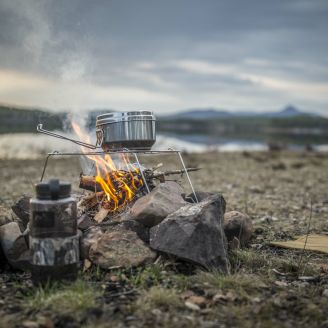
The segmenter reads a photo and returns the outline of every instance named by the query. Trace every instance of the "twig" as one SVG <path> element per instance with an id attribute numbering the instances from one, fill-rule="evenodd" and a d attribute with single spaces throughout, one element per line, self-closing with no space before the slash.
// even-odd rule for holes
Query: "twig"
<path id="1" fill-rule="evenodd" d="M 148 178 L 151 179 L 158 178 L 162 176 L 172 175 L 183 174 L 185 173 L 185 170 L 181 169 L 183 170 L 171 170 L 163 172 L 158 172 L 156 173 L 150 172 Z M 187 168 L 187 172 L 191 172 L 200 170 L 200 168 Z"/>
<path id="2" fill-rule="evenodd" d="M 124 292 L 117 293 L 113 294 L 109 294 L 110 297 L 117 297 L 121 296 L 126 295 L 137 293 L 138 292 L 134 289 Z"/>
<path id="3" fill-rule="evenodd" d="M 306 236 L 303 249 L 302 250 L 299 261 L 298 266 L 298 272 L 300 272 L 301 267 L 303 259 L 303 257 L 305 253 L 307 243 L 309 234 L 310 233 L 310 229 L 312 218 L 312 197 L 310 200 L 310 216 L 308 222 Z M 302 273 L 303 275 L 304 271 L 304 269 Z"/>
<path id="4" fill-rule="evenodd" d="M 245 214 L 249 215 L 248 214 L 248 193 L 245 187 L 244 189 L 244 198 Z"/>
<path id="5" fill-rule="evenodd" d="M 153 172 L 157 170 L 164 165 L 162 164 L 164 163 L 160 163 L 158 164 L 151 169 Z"/>

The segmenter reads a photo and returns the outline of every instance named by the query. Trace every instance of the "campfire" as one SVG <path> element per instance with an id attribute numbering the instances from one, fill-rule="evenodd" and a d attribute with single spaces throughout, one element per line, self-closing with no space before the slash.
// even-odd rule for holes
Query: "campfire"
<path id="1" fill-rule="evenodd" d="M 139 166 L 130 162 L 129 154 L 121 153 L 118 154 L 118 166 L 114 161 L 109 153 L 101 155 L 90 155 L 85 147 L 81 146 L 81 149 L 87 158 L 93 162 L 95 169 L 95 176 L 88 176 L 81 174 L 79 187 L 86 190 L 93 191 L 95 195 L 89 195 L 82 200 L 82 204 L 88 204 L 89 208 L 99 205 L 104 209 L 102 217 L 105 215 L 118 213 L 125 209 L 126 206 L 132 202 L 138 197 L 144 194 L 144 184 Z M 72 127 L 74 131 L 79 138 L 81 142 L 90 144 L 90 138 L 81 128 L 76 122 L 72 122 Z"/>
<path id="2" fill-rule="evenodd" d="M 112 217 L 127 210 L 137 199 L 145 195 L 149 192 L 156 186 L 158 182 L 165 182 L 165 177 L 169 175 L 182 175 L 184 170 L 157 171 L 164 165 L 160 163 L 154 167 L 146 169 L 138 163 L 132 163 L 131 158 L 131 154 L 119 151 L 114 154 L 109 153 L 99 154 L 90 154 L 87 148 L 83 145 L 91 143 L 90 137 L 76 122 L 72 122 L 72 127 L 81 142 L 81 151 L 92 164 L 94 171 L 94 175 L 86 175 L 81 172 L 79 188 L 92 192 L 92 194 L 88 194 L 81 199 L 79 205 L 89 212 L 93 212 L 95 220 L 99 223 L 108 217 Z M 198 170 L 198 168 L 186 168 L 186 172 L 194 171 Z"/>

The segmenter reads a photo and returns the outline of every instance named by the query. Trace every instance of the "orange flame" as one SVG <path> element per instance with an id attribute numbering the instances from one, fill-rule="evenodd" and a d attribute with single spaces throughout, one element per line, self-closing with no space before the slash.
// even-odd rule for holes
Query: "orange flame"
<path id="1" fill-rule="evenodd" d="M 141 186 L 143 186 L 143 182 L 140 173 L 140 169 L 131 163 L 127 154 L 118 154 L 120 159 L 119 163 L 125 168 L 123 169 L 118 168 L 109 154 L 101 155 L 94 155 L 86 154 L 86 157 L 94 161 L 96 168 L 95 182 L 100 185 L 106 197 L 104 206 L 113 212 L 124 207 L 127 203 L 131 201 Z M 90 137 L 86 134 L 76 122 L 72 122 L 73 129 L 81 141 L 91 144 Z M 82 152 L 86 153 L 89 152 L 85 148 L 81 146 Z"/>

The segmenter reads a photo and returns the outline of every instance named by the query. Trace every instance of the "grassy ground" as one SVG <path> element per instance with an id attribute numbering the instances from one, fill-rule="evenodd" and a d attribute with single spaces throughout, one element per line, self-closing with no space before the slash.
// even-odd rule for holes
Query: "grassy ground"
<path id="1" fill-rule="evenodd" d="M 202 170 L 193 174 L 192 178 L 197 189 L 222 192 L 227 202 L 227 210 L 239 210 L 248 213 L 252 218 L 256 229 L 249 248 L 230 253 L 231 275 L 223 276 L 215 272 L 204 272 L 183 263 L 163 258 L 153 265 L 126 271 L 105 272 L 94 267 L 81 274 L 76 283 L 69 285 L 56 285 L 37 290 L 31 286 L 29 274 L 9 271 L 0 272 L 1 297 L 0 302 L 0 327 L 139 327 L 292 327 L 328 327 L 328 255 L 272 248 L 268 245 L 268 241 L 287 239 L 308 231 L 308 222 L 312 208 L 311 232 L 328 233 L 328 156 L 323 154 L 301 153 L 251 153 L 237 154 L 210 153 L 203 155 L 184 155 L 189 166 L 201 166 Z M 33 194 L 33 185 L 41 174 L 42 160 L 8 161 L 2 160 L 0 174 L 1 180 L 0 199 L 1 211 L 5 212 L 21 193 Z M 72 181 L 76 191 L 80 169 L 77 159 L 59 159 L 50 162 L 48 174 Z"/>

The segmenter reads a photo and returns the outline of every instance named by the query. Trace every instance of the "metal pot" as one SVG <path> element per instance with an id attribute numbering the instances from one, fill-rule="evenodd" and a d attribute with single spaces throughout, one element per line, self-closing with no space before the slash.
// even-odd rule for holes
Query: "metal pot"
<path id="1" fill-rule="evenodd" d="M 152 112 L 148 111 L 134 111 L 132 112 L 117 112 L 100 115 L 97 117 L 96 126 L 97 141 L 105 151 L 117 150 L 125 148 L 132 150 L 150 150 L 156 140 L 156 128 L 155 124 L 156 120 Z"/>
<path id="2" fill-rule="evenodd" d="M 156 140 L 156 119 L 152 112 L 148 111 L 135 111 L 131 112 L 115 112 L 97 116 L 96 123 L 97 142 L 95 146 L 81 141 L 72 139 L 43 129 L 42 124 L 40 124 L 36 127 L 38 132 L 58 138 L 68 140 L 81 146 L 93 149 L 101 147 L 104 151 L 115 151 L 124 149 L 135 150 L 150 150 Z"/>

